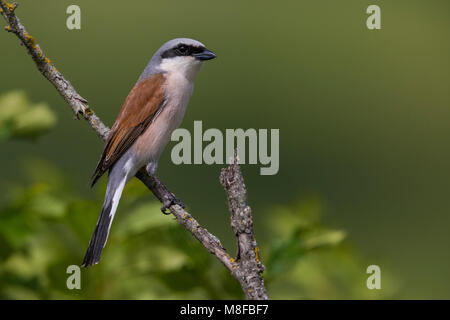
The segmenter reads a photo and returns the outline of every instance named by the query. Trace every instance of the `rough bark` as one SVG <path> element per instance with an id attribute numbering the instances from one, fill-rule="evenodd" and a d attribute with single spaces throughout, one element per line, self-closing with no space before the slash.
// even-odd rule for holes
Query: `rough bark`
<path id="1" fill-rule="evenodd" d="M 237 152 L 235 151 L 234 162 L 227 167 L 221 170 L 220 181 L 226 192 L 231 216 L 231 225 L 235 233 L 237 240 L 237 246 L 238 250 L 236 260 L 238 263 L 238 267 L 235 271 L 235 276 L 241 284 L 247 299 L 254 300 L 265 300 L 269 298 L 264 284 L 264 280 L 262 274 L 264 267 L 260 259 L 259 250 L 254 236 L 253 223 L 253 219 L 250 207 L 247 202 L 247 192 L 243 177 L 238 162 Z"/>

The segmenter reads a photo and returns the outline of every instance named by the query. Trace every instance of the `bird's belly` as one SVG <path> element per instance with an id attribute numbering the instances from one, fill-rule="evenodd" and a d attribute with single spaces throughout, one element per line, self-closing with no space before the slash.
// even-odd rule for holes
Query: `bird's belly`
<path id="1" fill-rule="evenodd" d="M 147 129 L 137 140 L 135 145 L 136 157 L 137 162 L 141 166 L 145 165 L 150 162 L 156 163 L 169 140 L 172 133 L 182 122 L 189 99 L 192 92 L 192 87 L 190 88 L 181 88 L 185 90 L 178 90 L 176 95 L 168 96 L 167 101 L 161 112 L 157 116 Z"/>

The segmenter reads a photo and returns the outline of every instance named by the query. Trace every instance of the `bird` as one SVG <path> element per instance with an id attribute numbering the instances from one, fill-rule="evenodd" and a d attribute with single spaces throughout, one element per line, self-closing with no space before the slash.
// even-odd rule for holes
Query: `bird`
<path id="1" fill-rule="evenodd" d="M 94 265 L 100 261 L 101 254 L 106 244 L 110 229 L 125 185 L 141 168 L 145 168 L 148 175 L 155 177 L 159 158 L 169 140 L 172 133 L 181 123 L 193 89 L 195 79 L 205 61 L 216 58 L 216 54 L 206 48 L 204 44 L 196 40 L 188 38 L 177 38 L 167 42 L 160 47 L 152 57 L 125 100 L 106 141 L 99 161 L 91 179 L 91 188 L 108 170 L 108 181 L 102 209 L 82 263 L 83 267 Z M 162 208 L 163 213 L 172 203 L 181 203 L 174 197 L 169 202 L 164 204 Z"/>

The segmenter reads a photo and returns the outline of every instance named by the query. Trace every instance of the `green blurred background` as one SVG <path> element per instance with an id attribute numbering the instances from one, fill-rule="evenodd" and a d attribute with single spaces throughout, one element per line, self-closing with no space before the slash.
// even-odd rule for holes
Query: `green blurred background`
<path id="1" fill-rule="evenodd" d="M 450 4 L 447 0 L 347 1 L 190 1 L 111 1 L 21 0 L 17 13 L 31 35 L 106 124 L 111 125 L 123 101 L 152 55 L 165 41 L 179 36 L 199 39 L 219 56 L 206 65 L 200 74 L 182 126 L 192 131 L 194 120 L 202 120 L 205 128 L 280 128 L 280 170 L 276 176 L 259 176 L 259 165 L 242 166 L 254 215 L 257 239 L 261 243 L 269 293 L 274 298 L 450 298 L 450 236 L 449 227 L 450 151 L 447 147 L 450 137 Z M 75 292 L 65 289 L 65 266 L 80 263 L 96 221 L 103 196 L 105 179 L 92 191 L 87 184 L 103 145 L 84 121 L 74 121 L 69 107 L 39 72 L 14 35 L 0 31 L 0 95 L 19 89 L 17 105 L 46 103 L 56 119 L 45 128 L 3 135 L 0 163 L 0 298 L 243 298 L 230 275 L 169 218 L 161 215 L 153 198 L 137 181 L 126 187 L 101 265 L 83 271 L 82 290 Z M 218 180 L 221 165 L 173 165 L 170 160 L 171 143 L 160 160 L 158 175 L 198 219 L 201 224 L 217 235 L 232 253 L 235 249 L 225 197 Z M 382 291 L 367 290 L 365 269 L 372 263 L 381 266 Z M 82 30 L 69 31 L 66 27 L 66 7 L 72 3 L 81 6 Z M 371 31 L 366 28 L 366 9 L 371 3 L 381 6 L 382 30 Z M 4 105 L 11 106 L 11 95 Z"/>

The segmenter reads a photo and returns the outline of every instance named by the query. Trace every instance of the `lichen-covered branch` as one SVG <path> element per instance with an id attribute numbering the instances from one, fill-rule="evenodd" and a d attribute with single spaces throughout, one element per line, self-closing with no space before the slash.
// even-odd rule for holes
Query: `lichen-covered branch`
<path id="1" fill-rule="evenodd" d="M 239 280 L 247 298 L 251 300 L 265 300 L 269 298 L 264 284 L 264 280 L 261 273 L 264 271 L 264 266 L 260 260 L 259 251 L 254 235 L 253 226 L 253 219 L 250 208 L 247 203 L 247 191 L 238 161 L 237 152 L 235 152 L 234 161 L 226 168 L 222 169 L 220 176 L 220 181 L 226 192 L 231 216 L 231 225 L 235 233 L 237 240 L 237 246 L 238 250 L 236 260 L 239 266 L 236 271 L 235 277 Z"/>
<path id="2" fill-rule="evenodd" d="M 14 12 L 18 5 L 16 3 L 10 4 L 4 0 L 0 0 L 1 13 L 9 25 L 5 27 L 6 31 L 14 33 L 25 47 L 28 53 L 32 58 L 42 75 L 48 79 L 53 85 L 71 108 L 77 118 L 81 115 L 86 119 L 98 135 L 105 141 L 109 133 L 109 129 L 104 125 L 88 105 L 88 101 L 79 95 L 67 79 L 66 80 L 53 64 L 36 42 L 34 37 L 29 34 Z"/>
<path id="3" fill-rule="evenodd" d="M 211 254 L 215 255 L 241 284 L 247 299 L 268 299 L 261 273 L 264 267 L 259 260 L 257 247 L 253 237 L 252 221 L 249 207 L 243 211 L 235 211 L 239 214 L 232 213 L 232 222 L 243 213 L 246 221 L 250 221 L 249 228 L 241 229 L 236 222 L 231 223 L 238 239 L 240 255 L 235 260 L 230 256 L 222 245 L 219 239 L 205 229 L 183 208 L 177 204 L 171 204 L 168 209 L 175 217 L 177 222 L 193 235 Z M 109 134 L 110 130 L 100 119 L 89 105 L 87 100 L 82 97 L 69 82 L 56 68 L 37 43 L 35 39 L 30 35 L 17 17 L 15 11 L 17 7 L 16 3 L 11 4 L 4 0 L 0 0 L 0 12 L 8 24 L 5 28 L 6 31 L 13 33 L 18 37 L 35 63 L 40 72 L 56 89 L 73 111 L 77 119 L 81 115 L 90 125 L 101 139 L 106 140 Z M 136 175 L 152 192 L 163 204 L 174 196 L 158 178 L 149 176 L 145 171 L 141 170 Z M 239 181 L 244 183 L 239 169 L 235 169 L 240 167 L 236 163 L 228 169 L 230 173 L 227 177 L 232 181 Z M 227 192 L 232 192 L 227 198 L 236 200 L 236 190 L 232 187 L 228 190 L 226 186 Z M 233 172 L 240 175 L 232 179 Z M 251 233 L 247 239 L 247 230 Z M 247 219 L 250 214 L 250 220 Z"/>
<path id="4" fill-rule="evenodd" d="M 171 205 L 169 208 L 170 212 L 175 216 L 177 222 L 183 226 L 187 231 L 191 232 L 196 239 L 212 254 L 216 256 L 232 273 L 239 267 L 235 260 L 230 256 L 222 245 L 219 239 L 201 226 L 194 217 L 179 205 Z M 171 193 L 163 183 L 158 178 L 149 176 L 145 170 L 140 170 L 136 175 L 154 194 L 163 204 L 167 197 L 170 197 Z"/>

